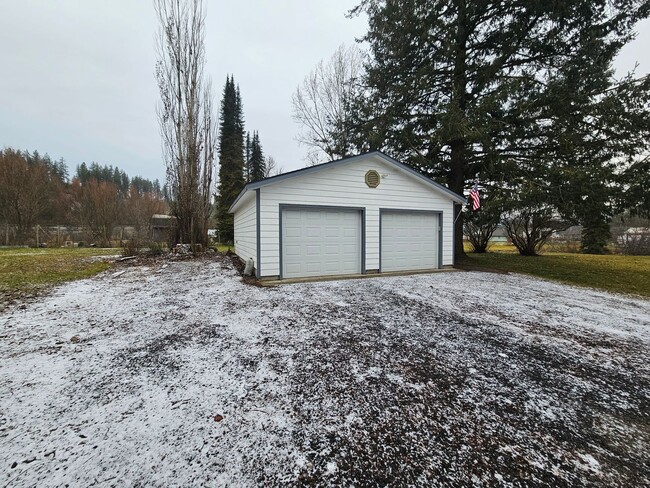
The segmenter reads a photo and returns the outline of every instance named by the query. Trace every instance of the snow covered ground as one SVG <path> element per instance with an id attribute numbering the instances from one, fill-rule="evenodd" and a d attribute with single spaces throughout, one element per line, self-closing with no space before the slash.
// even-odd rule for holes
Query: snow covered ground
<path id="1" fill-rule="evenodd" d="M 290 285 L 267 289 L 243 284 L 227 259 L 152 263 L 113 270 L 93 279 L 68 284 L 36 302 L 0 313 L 0 486 L 268 486 L 287 485 L 555 486 L 564 485 L 638 486 L 650 484 L 650 302 L 513 275 L 461 272 Z"/>

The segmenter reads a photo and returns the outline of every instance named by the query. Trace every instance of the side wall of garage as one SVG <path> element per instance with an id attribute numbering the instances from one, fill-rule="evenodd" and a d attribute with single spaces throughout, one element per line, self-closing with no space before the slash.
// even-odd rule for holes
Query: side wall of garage
<path id="1" fill-rule="evenodd" d="M 258 265 L 257 248 L 257 231 L 256 208 L 256 192 L 253 191 L 246 195 L 245 200 L 241 203 L 241 207 L 234 215 L 234 242 L 235 252 L 242 260 L 246 261 L 250 258 L 253 258 L 256 269 Z"/>
<path id="2" fill-rule="evenodd" d="M 365 207 L 365 230 L 366 234 L 365 251 L 365 269 L 369 272 L 378 271 L 380 264 L 379 221 L 381 208 L 441 211 L 443 239 L 442 266 L 452 265 L 453 203 L 449 197 L 407 172 L 385 162 L 380 158 L 369 155 L 367 159 L 326 169 L 321 172 L 295 177 L 260 188 L 260 232 L 262 276 L 280 276 L 280 204 L 355 207 Z M 378 188 L 369 188 L 365 182 L 365 176 L 368 170 L 377 170 L 382 177 Z"/>

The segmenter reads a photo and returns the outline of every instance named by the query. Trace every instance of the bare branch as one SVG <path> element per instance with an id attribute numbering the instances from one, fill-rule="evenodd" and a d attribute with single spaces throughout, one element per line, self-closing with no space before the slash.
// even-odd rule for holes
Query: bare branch
<path id="1" fill-rule="evenodd" d="M 154 6 L 160 25 L 157 43 L 158 60 L 156 64 L 156 77 L 161 97 L 157 112 L 161 132 L 163 157 L 165 161 L 168 186 L 170 192 L 172 213 L 177 217 L 180 242 L 207 244 L 207 220 L 210 213 L 210 202 L 216 150 L 216 120 L 213 113 L 212 89 L 210 80 L 205 81 L 205 9 L 202 0 L 154 0 Z"/>
<path id="2" fill-rule="evenodd" d="M 308 157 L 310 165 L 319 160 L 321 154 L 332 160 L 349 154 L 351 144 L 348 130 L 352 117 L 351 104 L 357 92 L 357 83 L 362 71 L 363 54 L 357 46 L 348 47 L 341 45 L 327 63 L 320 61 L 316 67 L 296 90 L 292 99 L 294 120 L 300 124 L 304 130 L 296 139 L 314 150 Z"/>

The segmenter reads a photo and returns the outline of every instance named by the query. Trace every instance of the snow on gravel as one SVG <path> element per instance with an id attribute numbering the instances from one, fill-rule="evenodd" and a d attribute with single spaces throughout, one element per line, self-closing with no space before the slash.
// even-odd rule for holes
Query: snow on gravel
<path id="1" fill-rule="evenodd" d="M 288 285 L 267 289 L 243 284 L 228 260 L 218 259 L 161 263 L 112 270 L 93 279 L 67 284 L 35 303 L 0 313 L 0 486 L 8 486 L 362 486 L 410 485 L 415 486 L 559 486 L 563 485 L 636 486 L 650 485 L 650 301 L 556 284 L 521 276 L 465 272 Z"/>

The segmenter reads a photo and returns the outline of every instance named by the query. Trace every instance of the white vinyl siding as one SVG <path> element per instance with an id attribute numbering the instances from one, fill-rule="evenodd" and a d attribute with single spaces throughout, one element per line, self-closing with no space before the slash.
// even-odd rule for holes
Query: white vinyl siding
<path id="1" fill-rule="evenodd" d="M 438 266 L 438 214 L 418 212 L 392 212 L 384 209 L 381 214 L 381 272 L 436 269 Z"/>
<path id="2" fill-rule="evenodd" d="M 361 211 L 345 210 L 297 207 L 298 208 L 284 208 L 282 212 L 282 274 L 283 278 L 318 276 L 356 274 L 361 273 Z"/>
<path id="3" fill-rule="evenodd" d="M 256 192 L 252 191 L 244 197 L 244 201 L 240 202 L 240 206 L 234 216 L 234 242 L 235 252 L 242 260 L 246 261 L 250 258 L 253 258 L 256 268 L 258 267 L 257 258 L 257 238 L 256 215 Z"/>
<path id="4" fill-rule="evenodd" d="M 368 155 L 367 159 L 354 161 L 349 164 L 343 164 L 314 173 L 297 176 L 260 188 L 261 250 L 262 276 L 280 276 L 280 239 L 279 204 L 316 205 L 366 208 L 365 270 L 379 270 L 379 208 L 386 208 L 438 211 L 442 213 L 443 241 L 442 265 L 452 265 L 453 201 L 443 191 L 435 189 L 415 176 L 386 162 L 379 157 Z M 365 183 L 365 173 L 371 169 L 377 170 L 382 177 L 378 188 L 369 188 Z"/>

